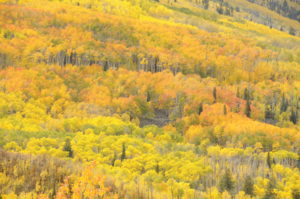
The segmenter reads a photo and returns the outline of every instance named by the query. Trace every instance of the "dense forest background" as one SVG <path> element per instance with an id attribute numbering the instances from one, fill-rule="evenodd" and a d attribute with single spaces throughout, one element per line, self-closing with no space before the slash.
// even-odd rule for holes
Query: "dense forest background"
<path id="1" fill-rule="evenodd" d="M 300 199 L 300 46 L 299 1 L 221 0 L 51 0 L 0 0 L 0 199 L 98 199 L 102 198 L 173 199 L 201 198 L 206 199 Z"/>

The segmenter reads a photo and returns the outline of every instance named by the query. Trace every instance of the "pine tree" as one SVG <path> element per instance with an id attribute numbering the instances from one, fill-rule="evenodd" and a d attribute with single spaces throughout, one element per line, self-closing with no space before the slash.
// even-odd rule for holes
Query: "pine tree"
<path id="1" fill-rule="evenodd" d="M 160 171 L 159 162 L 157 160 L 155 169 L 156 173 L 159 173 Z"/>
<path id="2" fill-rule="evenodd" d="M 270 152 L 268 152 L 267 155 L 267 164 L 270 169 L 272 168 L 272 160 Z"/>
<path id="3" fill-rule="evenodd" d="M 122 149 L 121 160 L 122 162 L 125 158 L 126 160 L 126 148 L 125 143 L 122 144 Z"/>
<path id="4" fill-rule="evenodd" d="M 114 151 L 114 155 L 112 160 L 111 165 L 114 166 L 115 162 L 117 159 L 117 155 L 116 151 Z"/>
<path id="5" fill-rule="evenodd" d="M 281 113 L 284 112 L 286 112 L 288 107 L 288 101 L 285 97 L 285 95 L 282 96 L 282 97 L 280 109 Z"/>
<path id="6" fill-rule="evenodd" d="M 215 86 L 213 90 L 214 103 L 218 102 L 217 101 L 217 90 Z"/>
<path id="7" fill-rule="evenodd" d="M 246 87 L 244 90 L 243 99 L 246 100 L 250 100 L 250 94 L 248 89 Z"/>
<path id="8" fill-rule="evenodd" d="M 203 105 L 202 102 L 199 106 L 198 111 L 199 116 L 203 111 Z"/>
<path id="9" fill-rule="evenodd" d="M 53 188 L 52 188 L 52 192 L 50 192 L 50 198 L 53 198 L 54 199 L 57 193 L 57 191 L 56 191 L 56 183 L 54 183 L 52 184 Z M 0 197 L 0 199 L 3 199 Z M 0 195 L 1 196 L 1 195 Z"/>
<path id="10" fill-rule="evenodd" d="M 223 14 L 224 12 L 224 10 L 222 5 L 220 5 L 217 7 L 217 11 L 219 14 Z"/>
<path id="11" fill-rule="evenodd" d="M 275 114 L 272 109 L 269 105 L 266 105 L 265 108 L 265 120 L 270 119 L 274 119 L 275 115 Z"/>
<path id="12" fill-rule="evenodd" d="M 109 69 L 108 62 L 109 61 L 106 61 L 104 62 L 103 71 L 107 71 Z"/>
<path id="13" fill-rule="evenodd" d="M 254 185 L 252 178 L 249 176 L 248 175 L 245 179 L 244 185 L 243 187 L 243 191 L 248 195 L 253 196 L 254 194 L 254 190 L 253 183 Z"/>
<path id="14" fill-rule="evenodd" d="M 290 119 L 291 122 L 293 122 L 293 124 L 297 124 L 298 120 L 298 115 L 297 110 L 292 109 Z"/>
<path id="15" fill-rule="evenodd" d="M 150 102 L 151 98 L 151 95 L 149 89 L 147 92 L 147 102 Z"/>
<path id="16" fill-rule="evenodd" d="M 73 156 L 73 151 L 71 145 L 70 139 L 68 137 L 65 142 L 65 144 L 63 148 L 63 151 L 67 151 L 68 152 L 68 156 L 72 158 Z"/>
<path id="17" fill-rule="evenodd" d="M 246 116 L 250 118 L 251 116 L 251 101 L 248 99 L 246 103 L 246 105 L 245 112 Z"/>
<path id="18" fill-rule="evenodd" d="M 227 115 L 227 108 L 225 104 L 223 107 L 223 111 L 224 115 Z"/>
<path id="19" fill-rule="evenodd" d="M 288 15 L 289 8 L 288 4 L 286 0 L 284 0 L 283 4 L 282 9 L 284 13 L 282 14 L 287 15 Z"/>
<path id="20" fill-rule="evenodd" d="M 300 154 L 298 153 L 298 154 L 297 166 L 300 170 Z"/>
<path id="21" fill-rule="evenodd" d="M 225 173 L 222 177 L 220 181 L 220 189 L 222 192 L 225 191 L 231 192 L 233 190 L 234 186 L 234 182 L 232 178 L 232 175 L 229 169 L 226 169 Z"/>

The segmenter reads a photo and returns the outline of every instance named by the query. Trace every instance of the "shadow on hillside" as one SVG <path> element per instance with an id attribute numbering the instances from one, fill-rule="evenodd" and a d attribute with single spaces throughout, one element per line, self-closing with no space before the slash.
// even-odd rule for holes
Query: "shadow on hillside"
<path id="1" fill-rule="evenodd" d="M 155 117 L 153 118 L 148 118 L 144 117 L 140 118 L 140 126 L 143 127 L 149 125 L 155 125 L 159 127 L 162 127 L 169 123 L 171 120 L 169 118 L 169 114 L 167 110 L 155 110 Z"/>

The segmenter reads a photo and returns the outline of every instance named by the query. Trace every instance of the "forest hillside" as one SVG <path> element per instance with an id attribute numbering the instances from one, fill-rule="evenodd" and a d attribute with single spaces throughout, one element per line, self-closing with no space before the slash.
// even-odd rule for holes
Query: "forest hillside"
<path id="1" fill-rule="evenodd" d="M 300 4 L 297 0 L 97 0 L 0 0 L 0 199 L 106 199 L 111 198 L 134 199 L 300 199 Z"/>

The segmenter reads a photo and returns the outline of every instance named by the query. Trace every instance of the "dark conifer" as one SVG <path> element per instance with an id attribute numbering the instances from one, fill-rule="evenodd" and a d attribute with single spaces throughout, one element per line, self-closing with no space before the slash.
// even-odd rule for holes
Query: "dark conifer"
<path id="1" fill-rule="evenodd" d="M 243 191 L 248 195 L 253 196 L 254 194 L 254 189 L 253 185 L 254 185 L 252 178 L 249 176 L 248 175 L 245 179 L 244 185 L 243 187 Z"/>
<path id="2" fill-rule="evenodd" d="M 213 90 L 214 103 L 218 102 L 217 101 L 217 90 L 215 86 Z"/>
<path id="3" fill-rule="evenodd" d="M 227 106 L 225 104 L 223 107 L 223 111 L 224 115 L 227 115 Z"/>
<path id="4" fill-rule="evenodd" d="M 249 100 L 247 100 L 246 105 L 245 112 L 246 116 L 250 118 L 251 116 L 251 101 Z"/>
<path id="5" fill-rule="evenodd" d="M 203 104 L 201 102 L 198 109 L 198 114 L 200 115 L 203 111 Z"/>
<path id="6" fill-rule="evenodd" d="M 267 155 L 267 164 L 270 169 L 272 168 L 272 161 L 273 163 L 272 158 L 270 152 L 268 152 Z"/>
<path id="7" fill-rule="evenodd" d="M 63 148 L 63 151 L 67 151 L 68 152 L 68 156 L 72 158 L 73 156 L 73 151 L 71 145 L 70 139 L 68 137 L 65 142 L 65 144 Z"/>
<path id="8" fill-rule="evenodd" d="M 225 173 L 222 177 L 220 181 L 220 189 L 222 192 L 225 191 L 231 192 L 233 190 L 234 186 L 234 182 L 232 176 L 232 175 L 229 169 L 226 169 Z"/>
<path id="9" fill-rule="evenodd" d="M 126 160 L 126 148 L 125 143 L 122 144 L 122 149 L 121 160 L 122 162 L 125 158 Z"/>

